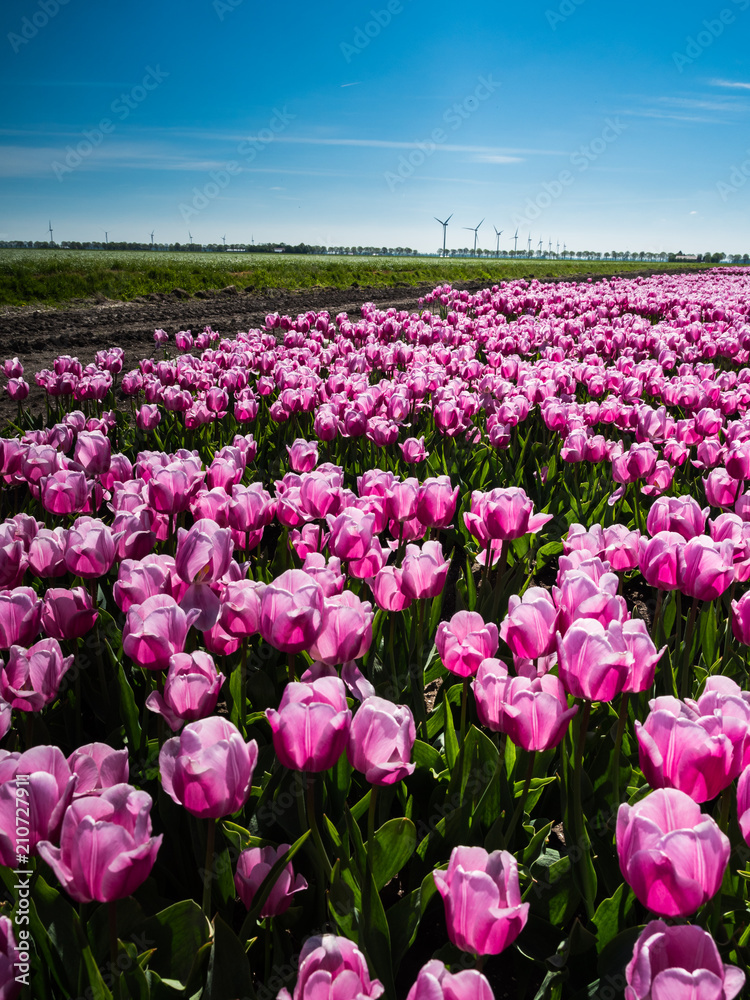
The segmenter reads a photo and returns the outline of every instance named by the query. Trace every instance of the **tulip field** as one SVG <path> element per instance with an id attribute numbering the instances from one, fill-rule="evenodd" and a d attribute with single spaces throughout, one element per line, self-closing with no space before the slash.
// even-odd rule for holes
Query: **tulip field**
<path id="1" fill-rule="evenodd" d="M 750 946 L 750 273 L 723 269 L 574 284 L 513 280 L 473 294 L 438 285 L 415 313 L 363 305 L 361 319 L 324 312 L 267 317 L 264 329 L 155 331 L 153 354 L 128 371 L 120 347 L 99 351 L 89 365 L 62 354 L 50 370 L 26 372 L 17 358 L 5 359 L 3 387 L 18 409 L 0 447 L 0 1000 L 509 1000 L 730 1000 L 744 995 Z M 31 380 L 46 391 L 44 413 L 26 409 Z"/>

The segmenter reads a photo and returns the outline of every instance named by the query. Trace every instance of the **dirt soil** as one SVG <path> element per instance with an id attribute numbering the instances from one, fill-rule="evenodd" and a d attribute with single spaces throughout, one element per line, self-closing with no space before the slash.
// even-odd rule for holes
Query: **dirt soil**
<path id="1" fill-rule="evenodd" d="M 344 311 L 356 319 L 360 316 L 362 302 L 372 302 L 384 309 L 419 310 L 419 298 L 432 290 L 435 284 L 428 282 L 416 286 L 376 287 L 354 285 L 346 289 L 318 288 L 295 290 L 242 291 L 233 286 L 217 291 L 200 292 L 194 297 L 179 288 L 170 293 L 156 293 L 127 302 L 107 300 L 77 300 L 61 308 L 13 307 L 0 305 L 0 364 L 4 358 L 18 356 L 25 368 L 25 377 L 32 388 L 26 405 L 33 413 L 45 412 L 44 392 L 34 382 L 34 372 L 51 367 L 57 356 L 75 355 L 84 365 L 93 361 L 96 351 L 117 345 L 125 350 L 124 371 L 132 370 L 142 358 L 154 356 L 154 330 L 161 327 L 172 336 L 179 330 L 190 330 L 196 335 L 208 324 L 224 336 L 232 337 L 239 331 L 264 327 L 266 314 L 275 312 L 295 316 L 310 310 L 318 312 L 326 310 L 333 316 Z M 17 408 L 0 389 L 0 428 L 17 416 Z M 488 286 L 487 280 L 476 282 L 452 282 L 454 288 L 473 292 Z M 586 281 L 604 276 L 593 274 L 580 274 L 563 279 L 538 279 L 542 281 Z M 650 276 L 658 271 L 625 272 L 617 277 Z"/>

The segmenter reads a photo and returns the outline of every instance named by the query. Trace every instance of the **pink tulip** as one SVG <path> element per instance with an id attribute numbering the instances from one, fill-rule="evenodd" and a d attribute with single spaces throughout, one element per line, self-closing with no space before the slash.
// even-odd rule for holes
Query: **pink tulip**
<path id="1" fill-rule="evenodd" d="M 605 545 L 603 528 L 598 524 L 592 525 L 589 529 L 578 523 L 574 522 L 569 526 L 567 534 L 563 541 L 563 550 L 566 555 L 573 551 L 585 551 L 596 557 L 602 555 Z"/>
<path id="2" fill-rule="evenodd" d="M 199 487 L 201 479 L 193 474 L 183 463 L 173 463 L 164 467 L 155 469 L 147 484 L 148 503 L 156 512 L 173 515 L 187 509 L 193 492 Z"/>
<path id="3" fill-rule="evenodd" d="M 302 570 L 288 570 L 268 585 L 261 598 L 260 632 L 265 641 L 281 651 L 294 653 L 309 648 L 325 626 L 325 599 L 322 588 L 314 579 Z"/>
<path id="4" fill-rule="evenodd" d="M 617 815 L 616 840 L 621 872 L 641 903 L 654 913 L 669 917 L 688 917 L 716 894 L 720 887 L 730 854 L 730 842 L 710 816 L 702 813 L 699 805 L 685 793 L 676 789 L 666 788 L 653 791 L 634 805 L 621 804 Z"/>
<path id="5" fill-rule="evenodd" d="M 747 844 L 750 846 L 750 765 L 742 773 L 739 779 L 737 787 L 737 813 L 740 829 Z"/>
<path id="6" fill-rule="evenodd" d="M 37 635 L 39 631 L 42 613 L 42 602 L 31 587 L 17 587 L 11 590 L 0 591 L 0 650 L 6 650 L 15 645 L 28 647 Z"/>
<path id="7" fill-rule="evenodd" d="M 270 708 L 266 712 L 272 731 L 274 748 L 279 759 L 285 767 L 296 770 L 318 772 L 327 770 L 337 762 L 347 743 L 351 722 L 351 712 L 347 706 L 344 684 L 338 677 L 323 677 L 309 683 L 293 682 L 286 685 L 278 711 Z"/>
<path id="8" fill-rule="evenodd" d="M 419 488 L 417 498 L 416 515 L 421 523 L 434 528 L 444 528 L 451 524 L 455 514 L 459 486 L 452 488 L 450 478 L 444 475 L 438 477 L 425 480 Z"/>
<path id="9" fill-rule="evenodd" d="M 711 506 L 729 508 L 734 505 L 740 492 L 742 485 L 741 481 L 735 479 L 724 469 L 717 468 L 710 471 L 708 477 L 702 480 L 708 501 Z"/>
<path id="10" fill-rule="evenodd" d="M 370 549 L 375 531 L 375 515 L 356 508 L 350 507 L 335 517 L 329 514 L 327 518 L 330 530 L 329 547 L 331 554 L 342 560 L 355 560 L 362 559 Z"/>
<path id="11" fill-rule="evenodd" d="M 378 608 L 389 611 L 400 611 L 407 607 L 411 604 L 412 599 L 403 592 L 403 577 L 401 569 L 391 566 L 384 566 L 369 583 Z"/>
<path id="12" fill-rule="evenodd" d="M 60 515 L 83 511 L 89 496 L 90 487 L 85 473 L 66 469 L 62 469 L 42 478 L 39 485 L 41 502 L 45 510 Z"/>
<path id="13" fill-rule="evenodd" d="M 339 594 L 325 599 L 324 616 L 325 624 L 308 651 L 313 658 L 332 665 L 340 664 L 361 658 L 369 650 L 372 640 L 372 624 L 374 616 L 369 602 L 363 602 L 351 591 L 346 590 Z"/>
<path id="14" fill-rule="evenodd" d="M 612 462 L 612 476 L 615 481 L 622 484 L 629 484 L 645 478 L 653 471 L 659 454 L 650 442 L 632 444 L 630 449 L 619 456 L 614 458 Z"/>
<path id="15" fill-rule="evenodd" d="M 672 697 L 660 697 L 650 702 L 650 713 L 643 725 L 636 720 L 635 726 L 639 749 L 639 759 L 641 770 L 652 788 L 676 788 L 684 792 L 697 802 L 710 801 L 732 782 L 733 746 L 728 736 L 723 733 L 720 721 L 713 716 L 702 716 L 690 706 Z"/>
<path id="16" fill-rule="evenodd" d="M 201 649 L 191 654 L 181 653 L 171 655 L 163 693 L 152 691 L 145 700 L 146 707 L 164 718 L 172 731 L 177 731 L 186 723 L 206 718 L 214 712 L 220 689 L 225 679 L 224 675 L 217 672 L 213 658 Z"/>
<path id="17" fill-rule="evenodd" d="M 644 621 L 639 619 L 631 619 L 623 623 L 622 630 L 626 648 L 632 654 L 633 663 L 628 675 L 623 691 L 630 693 L 640 693 L 651 688 L 654 682 L 656 668 L 665 650 L 666 646 L 657 651 L 646 626 Z"/>
<path id="18" fill-rule="evenodd" d="M 732 617 L 731 622 L 733 635 L 738 641 L 746 645 L 750 645 L 750 590 L 742 596 L 739 601 L 735 600 L 731 601 L 732 613 Z"/>
<path id="19" fill-rule="evenodd" d="M 60 749 L 55 746 L 37 746 L 22 754 L 2 752 L 0 759 L 0 864 L 14 869 L 22 852 L 18 850 L 18 842 L 28 840 L 28 856 L 36 855 L 39 841 L 57 839 L 64 814 L 72 798 L 76 781 Z M 19 837 L 19 829 L 17 807 L 24 800 L 28 805 L 29 837 Z"/>
<path id="20" fill-rule="evenodd" d="M 462 611 L 456 613 L 449 622 L 443 621 L 438 627 L 435 639 L 436 647 L 446 669 L 461 677 L 469 677 L 475 674 L 482 660 L 493 656 L 498 647 L 498 627 L 492 623 L 485 624 L 482 616 L 475 612 Z"/>
<path id="21" fill-rule="evenodd" d="M 289 851 L 290 845 L 282 844 L 277 848 L 269 847 L 254 847 L 243 850 L 238 858 L 234 880 L 237 893 L 248 910 L 252 907 L 255 896 L 276 862 Z M 261 919 L 280 915 L 286 912 L 292 904 L 294 895 L 305 890 L 308 886 L 307 881 L 299 874 L 295 875 L 292 864 L 290 861 L 281 871 L 262 907 L 259 915 Z"/>
<path id="22" fill-rule="evenodd" d="M 407 996 L 407 1000 L 494 1000 L 494 994 L 488 981 L 482 973 L 474 969 L 465 969 L 456 973 L 450 973 L 442 961 L 432 959 L 423 966 Z"/>
<path id="23" fill-rule="evenodd" d="M 79 517 L 68 532 L 65 559 L 66 568 L 74 575 L 80 576 L 85 579 L 95 579 L 106 574 L 113 564 L 116 553 L 116 541 L 109 526 L 105 525 L 101 520 L 89 517 Z"/>
<path id="24" fill-rule="evenodd" d="M 18 977 L 22 971 L 19 965 L 19 952 L 27 952 L 27 939 L 23 943 L 23 947 L 18 948 L 13 931 L 13 923 L 9 917 L 2 915 L 0 919 L 0 1000 L 17 1000 L 24 984 Z"/>
<path id="25" fill-rule="evenodd" d="M 481 666 L 473 685 L 480 722 L 494 731 L 506 733 L 514 744 L 528 751 L 546 750 L 559 744 L 567 731 L 570 721 L 577 711 L 577 706 L 568 709 L 566 692 L 560 679 L 552 674 L 534 678 L 502 676 L 492 666 L 493 660 L 487 660 Z M 497 715 L 485 715 L 488 707 L 492 713 L 485 691 L 485 685 L 500 689 L 493 692 Z"/>
<path id="26" fill-rule="evenodd" d="M 395 704 L 374 695 L 366 697 L 355 714 L 351 726 L 347 748 L 347 755 L 352 767 L 364 774 L 368 783 L 380 786 L 395 784 L 414 772 L 415 765 L 409 762 L 416 736 L 415 726 L 412 714 L 408 707 Z"/>
<path id="27" fill-rule="evenodd" d="M 696 925 L 668 925 L 659 919 L 647 924 L 635 944 L 633 956 L 626 969 L 626 981 L 625 1000 L 657 1000 L 661 997 L 693 997 L 703 1000 L 733 1000 L 742 990 L 745 984 L 745 974 L 737 967 L 723 963 L 714 940 L 707 931 Z"/>
<path id="28" fill-rule="evenodd" d="M 424 446 L 424 436 L 418 438 L 407 438 L 404 442 L 399 444 L 404 462 L 408 464 L 415 464 L 426 459 L 429 455 Z"/>
<path id="29" fill-rule="evenodd" d="M 150 431 L 156 428 L 161 421 L 161 414 L 157 405 L 145 403 L 139 408 L 136 414 L 136 424 L 139 430 L 144 431 Z"/>
<path id="30" fill-rule="evenodd" d="M 266 584 L 248 580 L 241 580 L 227 584 L 222 591 L 220 621 L 222 628 L 235 638 L 243 638 L 258 633 L 260 628 L 261 600 L 266 588 Z"/>
<path id="31" fill-rule="evenodd" d="M 736 682 L 725 676 L 715 675 L 709 677 L 706 681 L 703 692 L 695 702 L 688 701 L 688 705 L 695 710 L 699 717 L 718 721 L 721 732 L 727 736 L 732 746 L 731 779 L 737 778 L 750 762 L 750 694 L 742 690 Z"/>
<path id="32" fill-rule="evenodd" d="M 683 535 L 670 531 L 660 531 L 647 541 L 641 540 L 640 569 L 642 574 L 649 585 L 661 590 L 673 590 L 678 589 L 679 553 L 685 544 Z"/>
<path id="33" fill-rule="evenodd" d="M 291 467 L 295 473 L 306 473 L 315 468 L 318 460 L 318 444 L 314 441 L 310 442 L 299 438 L 294 441 L 292 445 L 287 447 Z"/>
<path id="34" fill-rule="evenodd" d="M 442 547 L 438 541 L 426 541 L 421 548 L 412 544 L 407 545 L 401 569 L 402 575 L 402 591 L 410 600 L 424 598 L 433 598 L 442 592 L 450 564 L 444 557 Z"/>
<path id="35" fill-rule="evenodd" d="M 616 523 L 604 529 L 603 533 L 604 549 L 601 557 L 609 562 L 613 572 L 625 572 L 639 568 L 640 544 L 641 535 L 639 531 L 631 531 L 624 524 Z"/>
<path id="36" fill-rule="evenodd" d="M 529 903 L 521 903 L 521 898 L 516 860 L 510 852 L 497 850 L 490 854 L 481 847 L 456 847 L 452 851 L 447 871 L 435 870 L 433 875 L 437 889 L 443 899 L 449 938 L 461 950 L 478 955 L 498 955 L 515 940 L 528 920 Z"/>
<path id="37" fill-rule="evenodd" d="M 231 532 L 228 528 L 220 528 L 215 521 L 203 519 L 194 523 L 188 532 L 179 528 L 175 564 L 178 575 L 189 584 L 211 583 L 221 579 L 227 572 L 231 563 L 233 546 Z"/>
<path id="38" fill-rule="evenodd" d="M 327 560 L 321 552 L 310 552 L 306 555 L 302 570 L 319 584 L 326 598 L 343 593 L 345 578 L 341 570 L 341 564 L 339 559 L 332 557 Z"/>
<path id="39" fill-rule="evenodd" d="M 111 444 L 108 437 L 100 431 L 81 431 L 77 437 L 74 452 L 75 461 L 82 466 L 86 474 L 92 477 L 105 473 L 109 470 L 111 462 Z"/>
<path id="40" fill-rule="evenodd" d="M 93 795 L 119 784 L 129 782 L 129 757 L 127 749 L 116 751 L 107 744 L 95 742 L 80 747 L 68 757 L 68 763 L 73 774 L 77 776 L 77 783 L 75 787 L 74 799 L 79 798 L 83 795 Z"/>
<path id="41" fill-rule="evenodd" d="M 142 604 L 147 598 L 161 594 L 166 594 L 180 601 L 186 589 L 184 582 L 178 578 L 174 559 L 170 556 L 150 554 L 139 560 L 125 559 L 120 563 L 117 580 L 113 588 L 114 599 L 121 611 L 127 612 L 131 606 Z"/>
<path id="42" fill-rule="evenodd" d="M 508 613 L 500 626 L 499 635 L 517 657 L 532 659 L 547 655 L 555 648 L 558 612 L 547 590 L 540 587 L 530 587 L 524 593 L 522 598 L 511 594 L 508 606 Z"/>
<path id="43" fill-rule="evenodd" d="M 153 670 L 166 669 L 171 656 L 183 651 L 189 629 L 198 616 L 198 610 L 191 610 L 186 614 L 173 598 L 164 593 L 147 598 L 141 605 L 132 605 L 128 610 L 123 631 L 123 652 L 141 667 Z"/>
<path id="44" fill-rule="evenodd" d="M 647 531 L 652 537 L 659 532 L 664 531 L 678 532 L 686 541 L 693 537 L 704 533 L 708 508 L 702 510 L 696 500 L 690 496 L 680 496 L 678 497 L 663 497 L 656 500 L 650 509 L 647 519 Z"/>
<path id="45" fill-rule="evenodd" d="M 553 590 L 554 600 L 559 612 L 558 627 L 563 634 L 572 624 L 585 620 L 595 620 L 606 627 L 612 622 L 623 622 L 627 616 L 627 608 L 623 598 L 618 595 L 619 580 L 616 574 L 606 572 L 600 575 L 596 572 L 592 578 L 587 571 L 589 567 L 581 564 L 578 570 L 564 571 L 560 575 L 560 585 Z"/>
<path id="46" fill-rule="evenodd" d="M 383 995 L 384 987 L 377 978 L 371 981 L 365 957 L 355 944 L 346 938 L 327 934 L 306 939 L 299 957 L 298 978 L 292 995 L 285 989 L 281 989 L 276 1000 L 347 1000 L 350 996 L 354 1000 L 376 1000 Z"/>
<path id="47" fill-rule="evenodd" d="M 679 589 L 688 596 L 701 600 L 711 601 L 721 595 L 732 584 L 734 577 L 733 546 L 729 540 L 717 544 L 711 539 L 705 536 L 698 536 L 691 539 L 678 550 L 678 575 Z"/>
<path id="48" fill-rule="evenodd" d="M 47 635 L 58 640 L 80 638 L 92 628 L 98 617 L 98 612 L 94 610 L 90 596 L 84 588 L 79 586 L 70 589 L 60 588 L 51 588 L 46 591 L 41 616 L 41 625 Z"/>
<path id="49" fill-rule="evenodd" d="M 470 512 L 463 515 L 469 531 L 481 540 L 483 532 L 491 539 L 512 540 L 529 533 L 536 533 L 551 519 L 553 515 L 533 514 L 533 503 L 522 489 L 514 487 L 494 489 L 485 494 L 475 491 L 472 495 Z"/>
<path id="50" fill-rule="evenodd" d="M 244 806 L 250 796 L 253 772 L 258 758 L 258 747 L 254 740 L 246 743 L 234 725 L 226 719 L 214 717 L 188 723 L 179 736 L 169 740 L 160 748 L 159 763 L 163 788 L 171 798 L 194 816 L 217 819 L 235 813 Z"/>
<path id="51" fill-rule="evenodd" d="M 51 867 L 69 896 L 82 904 L 93 901 L 108 902 L 129 897 L 150 874 L 164 835 L 152 837 L 150 811 L 153 803 L 150 795 L 127 784 L 119 784 L 102 791 L 100 795 L 86 796 L 74 800 L 63 817 L 59 848 L 48 841 L 39 843 L 39 854 Z"/>
<path id="52" fill-rule="evenodd" d="M 56 699 L 61 681 L 73 662 L 74 656 L 63 657 L 58 641 L 52 637 L 39 641 L 27 649 L 15 645 L 11 647 L 7 664 L 3 667 L 0 659 L 0 697 L 15 709 L 27 712 L 39 712 L 48 704 Z"/>
<path id="53" fill-rule="evenodd" d="M 567 692 L 573 696 L 593 701 L 611 701 L 624 689 L 633 666 L 633 655 L 628 649 L 624 639 L 622 624 L 612 621 L 606 629 L 600 622 L 592 619 L 584 619 L 573 623 L 564 636 L 558 635 L 559 674 Z"/>

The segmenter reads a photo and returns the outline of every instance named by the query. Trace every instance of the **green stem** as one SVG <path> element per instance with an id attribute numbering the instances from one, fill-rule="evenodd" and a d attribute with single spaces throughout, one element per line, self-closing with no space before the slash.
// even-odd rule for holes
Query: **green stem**
<path id="1" fill-rule="evenodd" d="M 375 820 L 376 814 L 378 786 L 372 785 L 370 791 L 370 798 L 368 814 L 368 826 L 366 850 L 366 860 L 362 898 L 364 919 L 369 919 L 372 884 L 372 858 L 374 851 Z"/>
<path id="2" fill-rule="evenodd" d="M 502 540 L 501 551 L 498 566 L 492 608 L 492 614 L 491 621 L 496 622 L 498 618 L 504 576 L 507 563 L 507 558 L 509 543 L 507 540 Z"/>
<path id="3" fill-rule="evenodd" d="M 624 692 L 621 698 L 614 750 L 612 761 L 612 775 L 613 797 L 612 801 L 616 811 L 619 807 L 620 801 L 620 755 L 622 742 L 624 731 L 628 716 L 629 692 Z"/>
<path id="4" fill-rule="evenodd" d="M 535 751 L 530 751 L 524 783 L 522 791 L 504 838 L 506 849 L 511 842 L 512 837 L 519 820 L 523 814 L 533 775 L 536 753 Z"/>
<path id="5" fill-rule="evenodd" d="M 203 914 L 206 918 L 211 919 L 209 915 L 211 906 L 212 884 L 213 880 L 215 834 L 216 820 L 211 817 L 208 822 L 204 871 L 204 884 L 202 904 L 202 910 Z"/>
<path id="6" fill-rule="evenodd" d="M 643 533 L 642 520 L 639 501 L 639 488 L 638 484 L 635 480 L 632 485 L 633 487 L 633 494 L 634 502 L 633 502 L 636 526 L 637 529 Z"/>
<path id="7" fill-rule="evenodd" d="M 732 629 L 731 625 L 732 619 L 732 612 L 731 607 L 738 581 L 734 581 L 729 591 L 727 606 L 726 623 L 724 647 L 723 651 L 722 664 L 728 664 L 729 646 L 732 633 Z M 725 665 L 723 669 L 727 669 Z M 712 665 L 706 665 L 710 667 Z"/>
<path id="8" fill-rule="evenodd" d="M 466 730 L 466 720 L 467 712 L 468 692 L 470 680 L 467 676 L 464 680 L 462 692 L 461 716 L 460 731 L 460 749 L 463 750 Z"/>
<path id="9" fill-rule="evenodd" d="M 240 679 L 240 711 L 239 716 L 242 732 L 246 736 L 247 712 L 246 687 L 247 671 L 247 655 L 248 637 L 244 637 L 241 645 L 242 649 L 240 669 L 241 670 Z"/>
<path id="10" fill-rule="evenodd" d="M 318 856 L 323 867 L 328 882 L 330 880 L 332 870 L 328 856 L 322 841 L 317 821 L 315 809 L 315 775 L 312 773 L 306 775 L 306 795 L 307 817 Z"/>
<path id="11" fill-rule="evenodd" d="M 651 633 L 653 642 L 657 648 L 659 647 L 658 634 L 658 630 L 661 623 L 661 616 L 664 600 L 664 591 L 658 588 L 657 593 L 656 607 L 653 620 Z"/>
<path id="12" fill-rule="evenodd" d="M 118 975 L 118 957 L 119 947 L 117 929 L 117 900 L 112 900 L 107 903 L 108 909 L 108 919 L 109 931 L 110 951 L 111 973 L 114 978 L 115 990 L 115 996 L 118 1000 L 121 996 L 121 988 L 122 984 L 121 975 Z"/>
<path id="13" fill-rule="evenodd" d="M 683 701 L 689 694 L 690 666 L 690 654 L 692 639 L 698 606 L 698 598 L 693 598 L 688 620 L 685 636 L 683 654 L 683 664 L 681 688 L 681 697 Z"/>
<path id="14" fill-rule="evenodd" d="M 593 918 L 595 911 L 595 886 L 592 880 L 591 857 L 591 846 L 583 817 L 581 784 L 585 741 L 591 710 L 591 701 L 584 701 L 578 729 L 578 739 L 575 745 L 575 759 L 573 777 L 573 815 L 574 845 L 579 848 L 579 856 L 575 863 L 578 872 L 583 900 L 589 920 Z"/>

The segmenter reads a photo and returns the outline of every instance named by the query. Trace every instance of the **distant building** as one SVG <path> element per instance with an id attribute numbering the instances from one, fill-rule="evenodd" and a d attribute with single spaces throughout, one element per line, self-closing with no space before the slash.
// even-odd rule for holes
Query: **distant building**
<path id="1" fill-rule="evenodd" d="M 699 258 L 699 255 L 675 254 L 673 260 L 678 261 L 697 262 Z"/>

